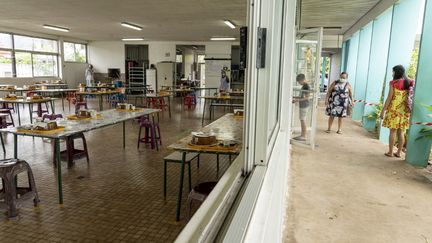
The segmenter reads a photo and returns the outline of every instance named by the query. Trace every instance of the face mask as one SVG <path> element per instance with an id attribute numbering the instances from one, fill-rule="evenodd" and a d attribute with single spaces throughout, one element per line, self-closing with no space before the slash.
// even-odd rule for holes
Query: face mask
<path id="1" fill-rule="evenodd" d="M 341 78 L 340 81 L 341 82 L 345 83 L 346 82 L 349 80 Z"/>

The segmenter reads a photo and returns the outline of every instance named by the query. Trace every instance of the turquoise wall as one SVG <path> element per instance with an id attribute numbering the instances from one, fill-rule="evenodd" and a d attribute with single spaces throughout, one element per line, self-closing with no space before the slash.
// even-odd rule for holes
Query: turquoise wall
<path id="1" fill-rule="evenodd" d="M 369 61 L 371 42 L 372 35 L 373 21 L 361 29 L 360 33 L 359 42 L 357 62 L 355 81 L 353 88 L 354 98 L 358 100 L 364 100 L 366 95 L 366 91 L 367 83 L 368 82 L 367 77 L 369 66 Z M 354 105 L 352 119 L 355 120 L 361 120 L 363 116 L 364 112 L 364 103 L 357 103 Z"/>
<path id="2" fill-rule="evenodd" d="M 415 101 L 411 118 L 411 122 L 432 122 L 432 117 L 428 116 L 431 112 L 421 105 L 422 104 L 432 105 L 432 70 L 431 66 L 432 62 L 432 0 L 426 1 L 424 23 L 419 55 L 414 101 Z M 412 125 L 408 135 L 408 143 L 406 160 L 411 164 L 417 166 L 426 166 L 428 161 L 431 149 L 431 143 L 432 139 L 424 139 L 416 141 L 416 140 L 420 135 L 420 130 L 423 128 L 432 128 L 421 125 Z"/>
<path id="3" fill-rule="evenodd" d="M 347 67 L 346 71 L 348 72 L 349 77 L 349 81 L 354 88 L 355 84 L 355 81 L 357 64 L 357 60 L 359 43 L 359 37 L 360 35 L 358 30 L 352 37 L 351 36 L 349 47 L 349 53 L 347 61 Z"/>
<path id="4" fill-rule="evenodd" d="M 376 19 L 374 21 L 372 35 L 371 48 L 369 62 L 367 90 L 365 98 L 367 102 L 376 104 L 380 103 L 382 92 L 383 84 L 385 80 L 389 45 L 393 10 L 393 6 Z M 372 113 L 375 113 L 376 106 L 365 106 L 364 109 L 363 126 L 369 131 L 375 131 L 376 119 L 370 119 L 366 117 Z"/>
<path id="5" fill-rule="evenodd" d="M 409 65 L 414 47 L 415 39 L 416 35 L 418 18 L 422 2 L 421 0 L 403 0 L 394 5 L 391 34 L 390 35 L 390 42 L 388 60 L 387 64 L 384 97 L 384 102 L 387 97 L 389 88 L 388 84 L 392 79 L 392 67 L 401 64 L 407 68 Z M 387 144 L 388 140 L 389 130 L 383 127 L 380 130 L 380 141 Z"/>

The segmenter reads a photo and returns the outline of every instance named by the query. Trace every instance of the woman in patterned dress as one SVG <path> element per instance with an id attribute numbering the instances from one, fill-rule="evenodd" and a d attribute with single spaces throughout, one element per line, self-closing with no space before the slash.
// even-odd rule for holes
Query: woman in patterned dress
<path id="1" fill-rule="evenodd" d="M 403 148 L 405 139 L 404 134 L 409 127 L 410 115 L 410 110 L 408 107 L 408 96 L 410 87 L 414 86 L 414 82 L 406 77 L 405 73 L 405 69 L 402 65 L 393 66 L 393 79 L 390 83 L 389 93 L 381 113 L 381 119 L 384 117 L 383 126 L 390 129 L 389 142 L 389 149 L 385 156 L 392 157 L 394 156 L 400 158 Z M 396 133 L 398 140 L 398 149 L 396 153 L 393 153 L 393 148 L 395 144 L 395 139 Z"/>
<path id="2" fill-rule="evenodd" d="M 353 98 L 351 85 L 348 81 L 348 74 L 345 72 L 341 72 L 339 80 L 333 82 L 328 90 L 327 95 L 325 100 L 326 102 L 326 115 L 329 116 L 327 133 L 330 133 L 333 122 L 335 117 L 338 117 L 338 128 L 337 133 L 342 135 L 342 127 L 343 119 L 349 115 L 348 111 L 352 105 Z"/>

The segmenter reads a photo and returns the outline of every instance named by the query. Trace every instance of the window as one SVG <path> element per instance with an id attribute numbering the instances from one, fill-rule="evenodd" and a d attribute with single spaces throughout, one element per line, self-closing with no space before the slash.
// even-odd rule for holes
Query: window
<path id="1" fill-rule="evenodd" d="M 0 33 L 0 77 L 54 77 L 58 76 L 58 42 L 55 40 L 19 35 Z M 73 46 L 76 52 L 78 57 L 84 56 L 84 61 L 86 54 L 86 45 L 76 44 L 78 46 Z M 77 58 L 78 61 L 82 59 Z"/>
<path id="2" fill-rule="evenodd" d="M 0 33 L 0 48 L 8 49 L 12 49 L 12 41 L 11 36 L 10 34 Z"/>
<path id="3" fill-rule="evenodd" d="M 58 53 L 58 45 L 57 41 L 53 40 L 38 38 L 30 37 L 26 36 L 14 35 L 14 39 L 15 49 L 18 50 L 22 50 L 39 52 Z"/>
<path id="4" fill-rule="evenodd" d="M 57 76 L 57 56 L 51 55 L 33 54 L 32 57 L 33 65 L 33 69 L 34 71 L 33 76 L 38 77 L 52 77 Z"/>
<path id="5" fill-rule="evenodd" d="M 198 63 L 205 63 L 205 55 L 198 55 L 197 60 L 198 58 Z"/>
<path id="6" fill-rule="evenodd" d="M 17 52 L 15 53 L 16 67 L 16 77 L 32 77 L 33 75 L 32 66 L 32 62 L 31 53 L 25 52 Z"/>
<path id="7" fill-rule="evenodd" d="M 12 77 L 12 55 L 11 51 L 1 51 L 0 49 L 0 77 Z"/>
<path id="8" fill-rule="evenodd" d="M 183 55 L 179 54 L 177 55 L 176 56 L 176 63 L 183 63 Z"/>
<path id="9" fill-rule="evenodd" d="M 86 63 L 87 61 L 87 49 L 85 44 L 72 43 L 68 42 L 64 42 L 64 58 L 66 62 L 75 62 Z"/>

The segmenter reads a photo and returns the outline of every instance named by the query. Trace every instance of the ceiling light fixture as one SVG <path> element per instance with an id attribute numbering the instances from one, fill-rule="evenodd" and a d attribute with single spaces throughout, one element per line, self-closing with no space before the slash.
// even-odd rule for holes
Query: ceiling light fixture
<path id="1" fill-rule="evenodd" d="M 65 32 L 69 32 L 71 30 L 68 28 L 57 26 L 44 24 L 43 26 L 44 28 L 53 30 Z"/>
<path id="2" fill-rule="evenodd" d="M 124 27 L 130 28 L 132 29 L 141 31 L 143 28 L 141 26 L 133 24 L 127 22 L 123 22 L 120 24 Z"/>
<path id="3" fill-rule="evenodd" d="M 123 38 L 122 41 L 142 41 L 145 39 L 143 38 Z"/>
<path id="4" fill-rule="evenodd" d="M 233 41 L 237 39 L 234 37 L 213 37 L 209 39 L 212 41 Z"/>
<path id="5" fill-rule="evenodd" d="M 236 27 L 234 23 L 229 20 L 224 20 L 224 23 L 230 27 L 230 28 L 235 29 Z"/>

